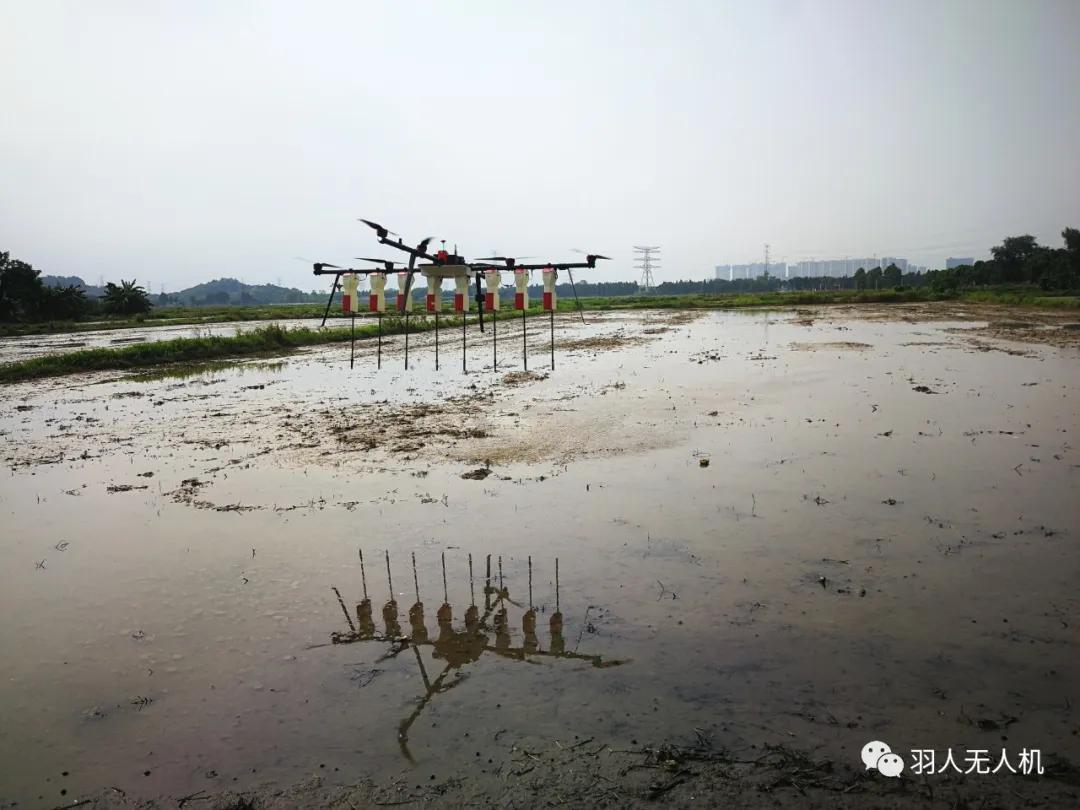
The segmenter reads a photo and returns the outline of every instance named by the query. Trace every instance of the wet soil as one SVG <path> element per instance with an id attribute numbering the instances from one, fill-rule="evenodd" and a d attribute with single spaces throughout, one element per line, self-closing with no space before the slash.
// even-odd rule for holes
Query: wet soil
<path id="1" fill-rule="evenodd" d="M 0 393 L 0 456 L 8 470 L 0 491 L 5 536 L 0 548 L 1 652 L 0 807 L 49 807 L 74 803 L 200 807 L 432 804 L 499 806 L 730 803 L 745 806 L 955 806 L 959 803 L 1075 805 L 1080 670 L 1077 427 L 1080 353 L 1069 343 L 1027 338 L 1028 327 L 988 332 L 990 322 L 1030 322 L 1031 314 L 998 310 L 986 321 L 951 304 L 893 314 L 829 309 L 763 313 L 617 313 L 557 319 L 555 369 L 550 368 L 549 324 L 529 323 L 527 372 L 522 365 L 520 327 L 499 324 L 497 370 L 491 335 L 468 331 L 464 374 L 459 333 L 444 329 L 436 373 L 433 334 L 412 337 L 408 373 L 400 335 L 384 341 L 381 372 L 370 340 L 360 345 L 351 371 L 348 346 L 317 347 L 275 364 L 249 362 L 151 378 L 109 372 L 7 386 Z M 863 771 L 858 752 L 872 738 L 907 749 L 1041 748 L 1047 774 L 883 778 Z"/>
<path id="2" fill-rule="evenodd" d="M 965 324 L 958 329 L 971 338 L 973 345 L 993 348 L 994 344 L 985 343 L 981 338 L 1075 348 L 1080 347 L 1080 313 L 1076 310 L 1033 307 L 1003 307 L 999 305 L 950 302 L 934 302 L 888 305 L 841 306 L 818 311 L 828 319 L 863 318 L 877 320 L 916 323 L 955 321 Z"/>

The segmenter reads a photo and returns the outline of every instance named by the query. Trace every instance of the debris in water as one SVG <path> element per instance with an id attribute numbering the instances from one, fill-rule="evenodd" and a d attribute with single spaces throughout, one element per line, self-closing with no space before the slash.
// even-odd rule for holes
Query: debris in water
<path id="1" fill-rule="evenodd" d="M 466 472 L 461 475 L 461 479 L 476 480 L 482 480 L 488 477 L 492 472 L 490 468 L 482 467 L 471 471 Z"/>

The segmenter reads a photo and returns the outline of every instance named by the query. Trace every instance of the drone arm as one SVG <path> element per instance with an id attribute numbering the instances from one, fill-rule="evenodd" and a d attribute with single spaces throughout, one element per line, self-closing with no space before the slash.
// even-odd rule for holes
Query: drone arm
<path id="1" fill-rule="evenodd" d="M 426 252 L 426 247 L 427 241 L 421 243 L 421 246 L 416 248 L 408 246 L 399 239 L 397 240 L 390 239 L 384 236 L 379 236 L 380 243 L 404 252 L 414 258 L 421 258 L 426 259 L 434 263 L 438 258 Z"/>

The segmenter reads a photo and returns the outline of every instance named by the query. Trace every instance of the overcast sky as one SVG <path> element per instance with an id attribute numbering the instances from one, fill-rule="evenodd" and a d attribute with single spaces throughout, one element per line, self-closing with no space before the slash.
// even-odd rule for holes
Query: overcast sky
<path id="1" fill-rule="evenodd" d="M 356 255 L 390 255 L 355 218 L 375 218 L 412 241 L 431 234 L 457 243 L 466 255 L 507 254 L 569 259 L 574 246 L 615 256 L 594 278 L 630 279 L 634 243 L 663 246 L 662 279 L 711 277 L 714 264 L 760 260 L 766 241 L 774 261 L 890 254 L 939 267 L 946 255 L 983 255 L 1005 235 L 1028 233 L 1057 246 L 1063 226 L 1080 226 L 1080 8 L 1078 0 L 886 2 L 456 2 L 65 2 L 0 0 L 0 247 L 52 274 L 139 279 L 157 293 L 221 276 L 322 288 L 296 256 L 343 262 Z"/>

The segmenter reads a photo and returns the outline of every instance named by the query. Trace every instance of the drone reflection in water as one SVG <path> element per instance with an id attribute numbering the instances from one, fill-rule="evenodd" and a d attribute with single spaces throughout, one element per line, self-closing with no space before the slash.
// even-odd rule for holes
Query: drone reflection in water
<path id="1" fill-rule="evenodd" d="M 434 639 L 429 632 L 417 575 L 416 556 L 411 557 L 416 601 L 408 610 L 408 632 L 403 632 L 398 604 L 394 598 L 389 552 L 385 554 L 390 599 L 381 607 L 382 631 L 377 628 L 372 601 L 368 594 L 362 551 L 360 555 L 363 598 L 356 606 L 354 619 L 337 588 L 332 586 L 350 629 L 330 634 L 333 644 L 372 642 L 384 644 L 389 648 L 376 662 L 392 659 L 410 649 L 414 653 L 425 690 L 414 710 L 399 722 L 398 741 L 402 753 L 410 762 L 414 761 L 408 746 L 410 729 L 433 699 L 460 684 L 466 675 L 462 668 L 477 662 L 486 652 L 516 662 L 539 663 L 547 659 L 563 659 L 586 662 L 598 669 L 620 666 L 628 660 L 610 659 L 567 649 L 559 600 L 559 563 L 555 560 L 555 610 L 548 618 L 548 641 L 545 649 L 537 632 L 537 611 L 533 603 L 532 580 L 532 557 L 528 558 L 528 606 L 511 599 L 502 571 L 502 556 L 497 558 L 498 571 L 496 580 L 492 575 L 492 556 L 487 554 L 481 606 L 477 604 L 472 554 L 468 555 L 470 602 L 464 613 L 463 624 L 455 627 L 454 610 L 448 596 L 445 552 L 441 556 L 444 598 L 435 615 L 437 630 Z M 511 607 L 521 611 L 521 643 L 515 647 L 511 623 Z M 421 648 L 430 648 L 430 663 L 426 664 Z M 432 664 L 441 669 L 433 678 L 428 668 Z"/>

